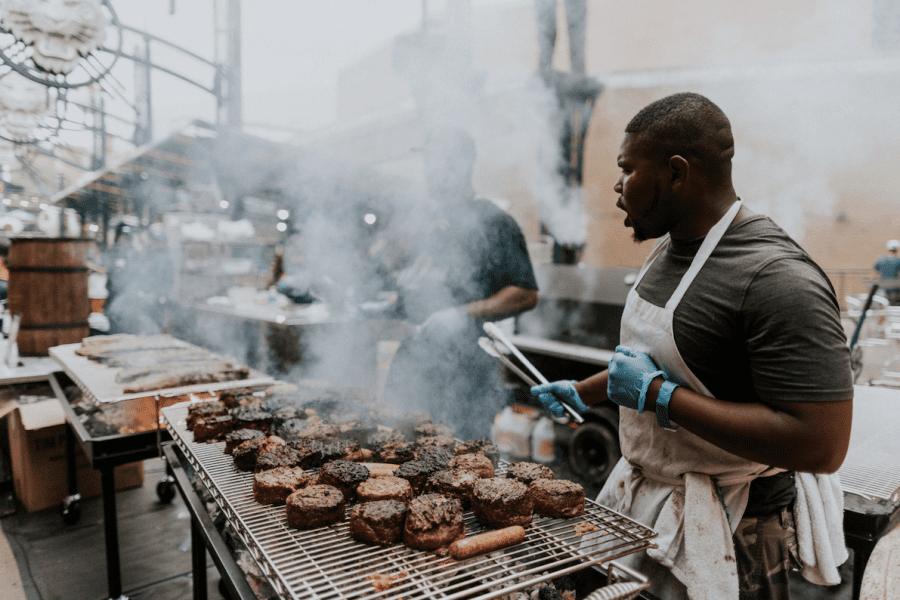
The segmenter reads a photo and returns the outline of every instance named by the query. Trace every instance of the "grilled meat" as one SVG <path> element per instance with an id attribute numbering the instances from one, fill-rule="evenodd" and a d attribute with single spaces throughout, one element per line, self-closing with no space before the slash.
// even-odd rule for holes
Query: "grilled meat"
<path id="1" fill-rule="evenodd" d="M 294 528 L 303 529 L 310 529 L 333 524 L 340 521 L 344 518 L 346 502 L 341 491 L 334 487 L 327 485 L 310 485 L 293 492 L 286 500 L 286 515 L 288 524 Z"/>
<path id="2" fill-rule="evenodd" d="M 355 499 L 357 486 L 368 479 L 369 475 L 369 471 L 363 466 L 357 463 L 344 460 L 333 460 L 323 465 L 318 474 L 317 484 L 332 486 L 340 490 L 348 501 Z"/>
<path id="3" fill-rule="evenodd" d="M 387 546 L 400 540 L 402 536 L 407 512 L 407 503 L 393 500 L 378 500 L 357 505 L 351 512 L 349 520 L 349 533 L 355 539 L 367 543 Z"/>
<path id="4" fill-rule="evenodd" d="M 540 479 L 554 479 L 555 475 L 549 467 L 535 463 L 529 462 L 517 462 L 510 465 L 507 470 L 506 477 L 511 479 L 515 479 L 529 486 L 534 481 Z"/>
<path id="5" fill-rule="evenodd" d="M 310 477 L 303 470 L 298 467 L 283 466 L 255 473 L 253 487 L 254 499 L 261 504 L 284 504 L 288 496 L 295 491 L 306 486 L 310 483 Z"/>
<path id="6" fill-rule="evenodd" d="M 400 464 L 415 459 L 415 445 L 401 441 L 390 441 L 382 444 L 376 451 L 376 455 L 382 462 L 394 464 Z"/>
<path id="7" fill-rule="evenodd" d="M 436 494 L 427 494 L 413 499 L 409 504 L 407 516 L 404 527 L 404 543 L 411 548 L 423 550 L 432 550 L 449 546 L 452 542 L 465 536 L 465 531 L 463 511 L 459 501 Z"/>
<path id="8" fill-rule="evenodd" d="M 225 435 L 225 441 L 226 443 L 224 451 L 227 454 L 232 454 L 235 447 L 246 441 L 261 437 L 265 437 L 265 433 L 254 429 L 238 429 Z"/>
<path id="9" fill-rule="evenodd" d="M 360 483 L 356 490 L 359 503 L 387 500 L 394 500 L 405 503 L 410 501 L 413 496 L 412 488 L 408 480 L 393 476 L 373 477 L 370 471 L 370 478 Z"/>
<path id="10" fill-rule="evenodd" d="M 480 479 L 475 485 L 472 497 L 472 510 L 477 520 L 483 525 L 491 527 L 507 527 L 513 525 L 527 526 L 531 523 L 533 506 L 531 498 L 528 492 L 528 486 L 516 480 L 504 478 Z"/>
<path id="11" fill-rule="evenodd" d="M 481 439 L 466 441 L 461 443 L 456 446 L 455 451 L 456 455 L 478 453 L 483 454 L 490 459 L 495 468 L 498 466 L 500 457 L 499 449 L 487 438 L 479 438 Z"/>
<path id="12" fill-rule="evenodd" d="M 480 478 L 478 474 L 470 470 L 458 468 L 441 469 L 433 474 L 428 478 L 426 487 L 427 491 L 457 499 L 464 508 L 468 508 L 471 504 L 471 499 L 475 484 Z"/>
<path id="13" fill-rule="evenodd" d="M 451 459 L 449 463 L 449 467 L 469 470 L 475 472 L 480 478 L 493 478 L 495 473 L 493 464 L 487 457 L 481 454 L 465 454 L 458 455 Z"/>
<path id="14" fill-rule="evenodd" d="M 575 517 L 584 513 L 585 503 L 584 490 L 582 486 L 574 482 L 566 480 L 537 479 L 529 485 L 529 493 L 536 514 L 549 517 Z"/>

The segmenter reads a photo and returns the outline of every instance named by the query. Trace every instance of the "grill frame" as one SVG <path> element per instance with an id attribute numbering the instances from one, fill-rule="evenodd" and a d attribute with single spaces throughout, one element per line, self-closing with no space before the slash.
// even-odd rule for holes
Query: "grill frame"
<path id="1" fill-rule="evenodd" d="M 275 591 L 284 599 L 349 600 L 355 598 L 457 600 L 461 598 L 487 600 L 593 566 L 603 566 L 620 557 L 652 547 L 651 540 L 657 535 L 653 530 L 586 499 L 585 516 L 569 519 L 550 519 L 538 516 L 527 530 L 525 542 L 502 551 L 462 561 L 439 557 L 398 544 L 384 548 L 368 546 L 349 537 L 347 520 L 332 526 L 303 531 L 287 526 L 284 506 L 263 506 L 253 500 L 252 488 L 253 474 L 237 470 L 224 452 L 224 442 L 194 443 L 185 422 L 190 401 L 161 409 L 167 429 Z M 408 574 L 389 589 L 377 592 L 367 577 L 371 575 L 395 575 L 403 570 Z M 465 512 L 467 536 L 482 531 L 470 510 Z M 587 521 L 599 529 L 599 533 L 577 534 L 572 525 Z M 582 541 L 596 539 L 598 545 L 587 549 L 581 548 Z M 503 475 L 509 464 L 501 461 L 496 474 Z"/>

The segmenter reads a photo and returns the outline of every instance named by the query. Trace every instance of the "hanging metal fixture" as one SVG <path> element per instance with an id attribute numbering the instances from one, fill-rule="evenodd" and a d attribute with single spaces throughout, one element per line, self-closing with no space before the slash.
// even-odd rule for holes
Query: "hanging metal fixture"
<path id="1" fill-rule="evenodd" d="M 32 0 L 5 0 L 0 7 L 0 57 L 5 65 L 17 71 L 24 76 L 48 87 L 67 88 L 79 87 L 97 82 L 107 74 L 115 63 L 121 50 L 122 42 L 121 26 L 109 0 L 45 0 L 37 3 Z"/>

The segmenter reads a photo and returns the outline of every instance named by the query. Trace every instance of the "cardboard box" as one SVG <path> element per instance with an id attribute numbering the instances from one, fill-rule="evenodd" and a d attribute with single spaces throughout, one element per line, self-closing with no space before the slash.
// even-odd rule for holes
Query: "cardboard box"
<path id="1" fill-rule="evenodd" d="M 66 425 L 65 414 L 57 398 L 13 407 L 7 406 L 10 451 L 15 495 L 29 512 L 60 506 L 68 491 L 66 448 Z M 78 442 L 75 442 L 78 490 L 83 499 L 101 494 L 101 473 L 91 467 Z M 125 489 L 142 485 L 144 477 L 143 462 L 136 462 L 115 467 L 115 481 L 117 490 Z"/>

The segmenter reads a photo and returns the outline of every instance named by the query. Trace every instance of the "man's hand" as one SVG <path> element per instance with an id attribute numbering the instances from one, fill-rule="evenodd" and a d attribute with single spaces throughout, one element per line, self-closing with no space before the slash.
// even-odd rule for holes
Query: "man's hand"
<path id="1" fill-rule="evenodd" d="M 589 409 L 582 401 L 574 386 L 575 381 L 563 380 L 546 384 L 535 386 L 530 389 L 531 394 L 537 397 L 548 413 L 555 417 L 563 417 L 567 414 L 560 401 L 563 401 L 580 413 L 583 413 Z"/>
<path id="2" fill-rule="evenodd" d="M 617 346 L 615 354 L 609 364 L 608 373 L 607 393 L 610 399 L 618 405 L 643 412 L 646 399 L 647 390 L 651 381 L 658 376 L 662 376 L 667 379 L 648 355 L 625 346 Z"/>

